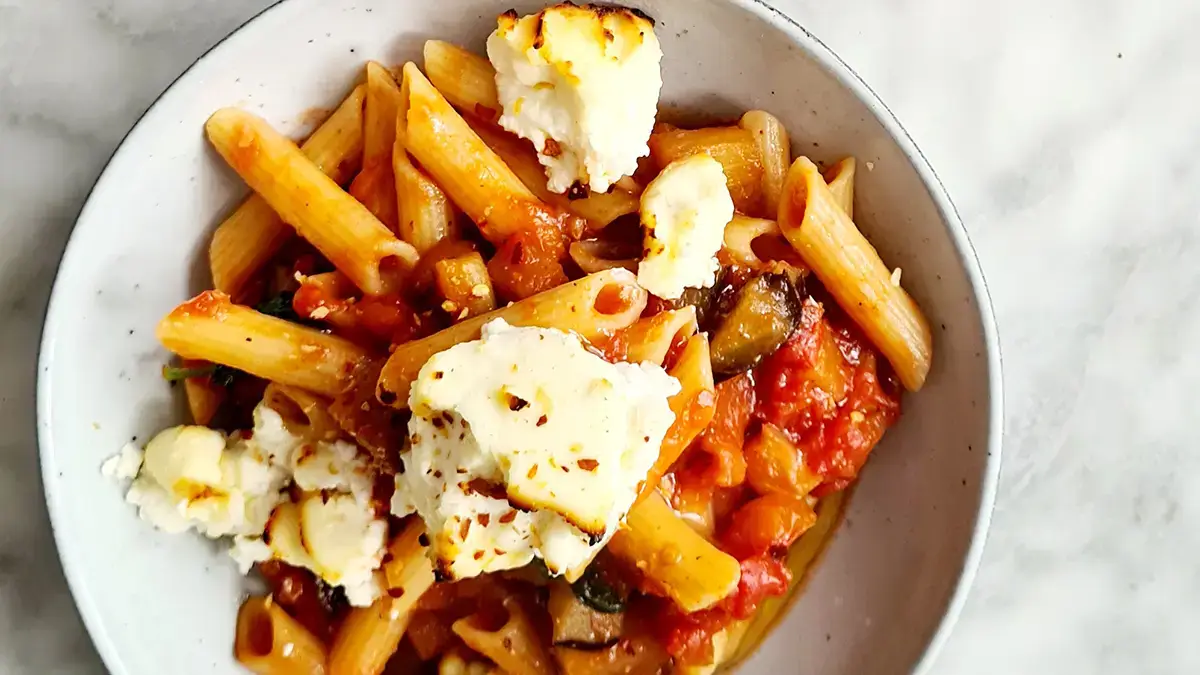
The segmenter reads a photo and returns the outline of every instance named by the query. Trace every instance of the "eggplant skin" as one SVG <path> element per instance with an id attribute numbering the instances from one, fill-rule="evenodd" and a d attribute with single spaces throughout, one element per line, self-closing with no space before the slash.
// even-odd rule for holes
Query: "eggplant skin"
<path id="1" fill-rule="evenodd" d="M 789 339 L 798 323 L 802 307 L 801 294 L 796 284 L 788 274 L 783 272 L 768 272 L 755 277 L 743 286 L 713 332 L 710 346 L 712 366 L 715 374 L 730 376 L 750 369 L 775 352 Z"/>

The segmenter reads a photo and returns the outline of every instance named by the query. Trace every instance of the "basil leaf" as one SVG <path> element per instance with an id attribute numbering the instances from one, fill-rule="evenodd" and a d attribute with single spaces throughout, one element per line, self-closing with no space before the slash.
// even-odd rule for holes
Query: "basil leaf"
<path id="1" fill-rule="evenodd" d="M 218 366 L 210 365 L 196 368 L 180 367 L 165 365 L 162 368 L 162 375 L 164 379 L 170 382 L 178 381 L 190 378 L 207 376 L 213 374 Z"/>
<path id="2" fill-rule="evenodd" d="M 578 580 L 571 584 L 572 591 L 582 602 L 598 612 L 612 614 L 624 611 L 626 607 L 625 599 L 614 588 L 608 584 L 594 568 L 588 568 Z"/>

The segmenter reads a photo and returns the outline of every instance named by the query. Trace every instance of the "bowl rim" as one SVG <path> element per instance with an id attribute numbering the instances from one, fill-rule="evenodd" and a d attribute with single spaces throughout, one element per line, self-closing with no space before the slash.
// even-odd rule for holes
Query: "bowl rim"
<path id="1" fill-rule="evenodd" d="M 813 58 L 870 109 L 871 113 L 899 146 L 920 178 L 938 209 L 967 277 L 978 308 L 988 367 L 988 408 L 987 457 L 973 533 L 952 596 L 938 625 L 912 671 L 916 675 L 929 673 L 949 639 L 962 613 L 981 563 L 995 507 L 1001 470 L 1004 405 L 1001 349 L 993 304 L 976 250 L 970 240 L 961 217 L 946 188 L 928 160 L 895 114 L 865 81 L 833 50 L 791 16 L 764 0 L 725 0 L 754 13 L 790 36 Z"/>
<path id="2" fill-rule="evenodd" d="M 720 0 L 758 17 L 785 34 L 864 105 L 901 149 L 936 205 L 965 272 L 976 304 L 986 352 L 989 402 L 988 407 L 987 459 L 980 487 L 980 501 L 971 539 L 955 588 L 938 625 L 914 667 L 913 674 L 928 674 L 961 615 L 980 564 L 995 506 L 1002 460 L 1003 406 L 1002 360 L 994 309 L 980 263 L 961 218 L 942 181 L 892 110 L 840 56 L 792 17 L 764 0 Z M 76 257 L 87 254 L 79 246 L 75 228 L 93 210 L 92 196 L 106 183 L 111 166 L 162 99 L 195 74 L 209 57 L 272 12 L 288 4 L 290 0 L 275 0 L 209 47 L 161 91 L 140 115 L 116 146 L 88 192 L 58 264 L 46 308 L 37 364 L 36 403 L 37 437 L 42 484 L 54 540 L 67 584 L 85 627 L 105 667 L 117 675 L 131 675 L 108 633 L 108 628 L 82 579 L 81 564 L 86 557 L 76 551 L 75 543 L 63 533 L 63 495 L 55 474 L 55 454 L 52 440 L 51 379 L 45 375 L 53 368 L 59 318 L 67 301 L 61 297 L 60 278 Z"/>

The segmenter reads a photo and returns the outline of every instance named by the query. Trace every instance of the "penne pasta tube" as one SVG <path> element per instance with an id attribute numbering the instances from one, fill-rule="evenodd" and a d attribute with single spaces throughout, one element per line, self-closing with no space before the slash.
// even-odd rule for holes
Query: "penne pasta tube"
<path id="1" fill-rule="evenodd" d="M 776 221 L 748 217 L 740 214 L 736 214 L 724 230 L 723 253 L 731 262 L 756 269 L 760 269 L 768 264 L 755 249 L 755 241 L 761 237 L 777 238 L 787 246 Z"/>
<path id="2" fill-rule="evenodd" d="M 618 257 L 621 253 L 618 246 L 606 241 L 595 239 L 573 241 L 567 249 L 571 258 L 582 271 L 589 274 L 616 268 L 622 268 L 634 273 L 637 271 L 638 261 L 637 257 Z"/>
<path id="3" fill-rule="evenodd" d="M 422 536 L 425 532 L 423 523 L 418 519 L 413 519 L 405 527 L 389 544 L 387 560 L 382 567 L 389 596 L 406 601 L 397 607 L 404 611 L 412 611 L 421 596 L 435 581 L 433 566 L 421 542 Z"/>
<path id="4" fill-rule="evenodd" d="M 454 206 L 440 187 L 420 169 L 413 164 L 407 150 L 407 116 L 409 93 L 407 77 L 402 77 L 399 113 L 395 121 L 395 141 L 392 156 L 392 162 L 398 208 L 398 235 L 423 255 L 444 239 L 451 238 L 457 235 L 456 216 Z"/>
<path id="5" fill-rule="evenodd" d="M 404 75 L 409 92 L 406 139 L 408 151 L 451 198 L 478 226 L 485 238 L 497 245 L 518 231 L 530 228 L 553 228 L 575 234 L 585 229 L 586 223 L 574 215 L 546 205 L 535 196 L 494 151 L 489 148 L 412 62 L 404 65 Z"/>
<path id="6" fill-rule="evenodd" d="M 401 91 L 390 73 L 379 63 L 372 61 L 366 66 L 367 90 L 364 118 L 364 145 L 362 170 L 350 185 L 349 193 L 370 210 L 385 226 L 394 231 L 397 227 L 397 197 L 392 162 L 396 136 L 396 124 L 401 108 Z"/>
<path id="7" fill-rule="evenodd" d="M 335 418 L 328 412 L 331 402 L 328 398 L 294 387 L 272 382 L 264 391 L 262 400 L 282 417 L 284 423 L 293 434 L 300 437 L 315 440 L 334 441 L 342 435 L 342 429 Z"/>
<path id="8" fill-rule="evenodd" d="M 516 597 L 511 596 L 504 599 L 503 606 L 507 613 L 507 621 L 496 630 L 490 630 L 485 620 L 477 614 L 453 622 L 452 629 L 470 649 L 483 655 L 498 665 L 503 672 L 524 675 L 555 675 L 557 670 L 534 624 Z"/>
<path id="9" fill-rule="evenodd" d="M 799 157 L 790 169 L 778 220 L 781 231 L 846 313 L 852 318 L 890 363 L 905 387 L 912 392 L 921 388 L 930 369 L 932 354 L 932 337 L 927 321 L 911 297 L 897 284 L 873 247 L 839 206 L 815 165 L 805 157 Z"/>
<path id="10" fill-rule="evenodd" d="M 854 213 L 853 207 L 856 170 L 856 161 L 854 157 L 846 157 L 834 164 L 826 170 L 824 177 L 835 200 L 849 218 L 853 221 Z"/>
<path id="11" fill-rule="evenodd" d="M 328 396 L 336 395 L 347 385 L 355 365 L 369 358 L 369 354 L 362 348 L 344 339 L 232 304 L 227 295 L 218 291 L 207 291 L 174 309 L 157 326 L 157 337 L 166 348 L 186 359 L 201 359 L 233 367 L 267 380 L 297 387 Z"/>
<path id="12" fill-rule="evenodd" d="M 193 423 L 202 426 L 209 426 L 226 397 L 226 392 L 224 388 L 213 384 L 211 374 L 201 376 L 184 378 L 183 382 L 186 401 Z M 206 361 L 198 360 L 184 360 L 181 365 L 185 369 L 196 369 L 205 370 L 213 365 Z"/>
<path id="13" fill-rule="evenodd" d="M 295 230 L 288 226 L 261 196 L 253 194 L 218 227 L 209 246 L 209 262 L 215 288 L 236 298 L 253 274 L 277 253 L 283 244 L 293 236 Z M 336 110 L 301 146 L 301 151 L 336 183 L 344 185 L 358 169 L 363 150 L 363 111 L 366 86 L 360 84 Z"/>
<path id="14" fill-rule="evenodd" d="M 427 40 L 424 46 L 424 60 L 425 70 L 431 83 L 458 109 L 493 123 L 499 118 L 502 108 L 498 98 L 494 68 L 487 59 L 457 45 L 439 40 Z"/>
<path id="15" fill-rule="evenodd" d="M 431 249 L 442 240 L 455 236 L 456 230 L 454 207 L 447 196 L 436 183 L 413 164 L 402 147 L 398 146 L 393 161 L 393 171 L 398 204 L 398 224 L 400 237 L 410 244 L 419 252 L 423 254 Z"/>
<path id="16" fill-rule="evenodd" d="M 708 339 L 704 333 L 691 336 L 677 361 L 669 370 L 669 374 L 680 381 L 681 391 L 670 398 L 670 406 L 675 418 L 661 445 L 659 456 L 643 484 L 640 499 L 644 499 L 656 490 L 659 482 L 688 447 L 709 426 L 715 411 L 715 388 Z"/>
<path id="17" fill-rule="evenodd" d="M 532 144 L 491 124 L 467 119 L 468 123 L 480 137 L 513 171 L 523 183 L 542 201 L 570 211 L 587 220 L 592 230 L 603 228 L 621 216 L 639 211 L 639 196 L 621 187 L 613 186 L 607 194 L 588 191 L 587 196 L 575 199 L 548 190 L 545 170 L 539 160 Z"/>
<path id="18" fill-rule="evenodd" d="M 762 110 L 753 110 L 743 114 L 739 126 L 751 134 L 758 146 L 762 158 L 763 170 L 762 176 L 764 205 L 765 213 L 773 217 L 777 212 L 787 172 L 791 164 L 791 143 L 786 129 L 776 117 Z"/>
<path id="19" fill-rule="evenodd" d="M 237 616 L 234 650 L 235 658 L 246 668 L 259 675 L 325 675 L 326 651 L 324 644 L 274 602 L 271 596 L 249 597 L 242 605 Z"/>
<path id="20" fill-rule="evenodd" d="M 648 297 L 646 291 L 637 285 L 635 275 L 623 269 L 615 269 L 585 277 L 483 315 L 468 319 L 426 338 L 398 345 L 388 360 L 380 376 L 377 394 L 383 404 L 406 409 L 411 384 L 430 357 L 457 344 L 478 338 L 483 324 L 500 317 L 514 326 L 536 326 L 576 332 L 588 341 L 610 334 L 635 322 L 645 307 Z"/>
<path id="21" fill-rule="evenodd" d="M 699 611 L 711 607 L 734 591 L 740 579 L 740 566 L 737 560 L 719 549 L 695 531 L 676 514 L 657 491 L 653 492 L 630 510 L 624 525 L 610 541 L 608 549 L 618 557 L 637 567 L 653 585 L 687 612 Z"/>
<path id="22" fill-rule="evenodd" d="M 389 545 L 384 571 L 386 593 L 369 607 L 352 609 L 342 622 L 331 645 L 328 662 L 330 675 L 379 675 L 384 669 L 403 637 L 418 601 L 434 582 L 433 568 L 419 541 L 425 526 L 417 519 L 412 519 Z"/>
<path id="23" fill-rule="evenodd" d="M 736 210 L 741 213 L 754 216 L 763 215 L 764 194 L 763 189 L 763 161 L 758 145 L 750 132 L 738 127 L 711 127 L 693 130 L 667 129 L 653 133 L 648 143 L 652 158 L 660 169 L 677 160 L 701 153 L 707 153 L 721 163 Z"/>
<path id="24" fill-rule="evenodd" d="M 442 307 L 459 320 L 493 311 L 496 306 L 496 298 L 488 272 L 486 263 L 478 252 L 471 252 L 460 256 L 443 259 L 434 263 L 435 286 L 448 304 Z"/>
<path id="25" fill-rule="evenodd" d="M 328 663 L 328 675 L 378 675 L 382 673 L 388 661 L 397 649 L 406 629 L 411 614 L 394 612 L 392 598 L 384 596 L 368 607 L 356 607 L 349 611 L 338 628 L 331 646 Z"/>
<path id="26" fill-rule="evenodd" d="M 214 147 L 251 187 L 287 222 L 368 295 L 379 295 L 395 289 L 392 274 L 415 265 L 417 253 L 410 245 L 397 239 L 369 210 L 344 191 L 290 142 L 257 116 L 235 108 L 224 108 L 211 115 L 206 125 L 207 134 Z"/>
<path id="27" fill-rule="evenodd" d="M 623 337 L 626 343 L 626 360 L 633 363 L 648 362 L 663 365 L 671 349 L 681 342 L 686 342 L 698 332 L 697 314 L 694 306 L 689 305 L 677 310 L 665 311 L 651 317 L 641 319 L 625 329 Z"/>

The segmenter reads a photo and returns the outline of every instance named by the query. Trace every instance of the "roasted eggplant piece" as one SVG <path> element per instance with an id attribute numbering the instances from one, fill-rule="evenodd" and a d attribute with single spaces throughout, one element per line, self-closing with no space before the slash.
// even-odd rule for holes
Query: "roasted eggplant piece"
<path id="1" fill-rule="evenodd" d="M 713 332 L 711 342 L 711 358 L 714 374 L 733 375 L 751 368 L 782 346 L 792 334 L 800 315 L 802 304 L 796 283 L 786 272 L 764 273 L 749 281 L 738 291 L 737 295 Z"/>
<path id="2" fill-rule="evenodd" d="M 551 582 L 547 609 L 553 621 L 553 641 L 555 645 L 583 648 L 598 648 L 611 645 L 620 638 L 624 621 L 624 601 L 600 579 L 589 579 L 588 592 L 596 591 L 595 597 L 603 597 L 603 612 L 584 599 L 593 595 L 583 596 L 569 584 L 562 580 Z"/>

